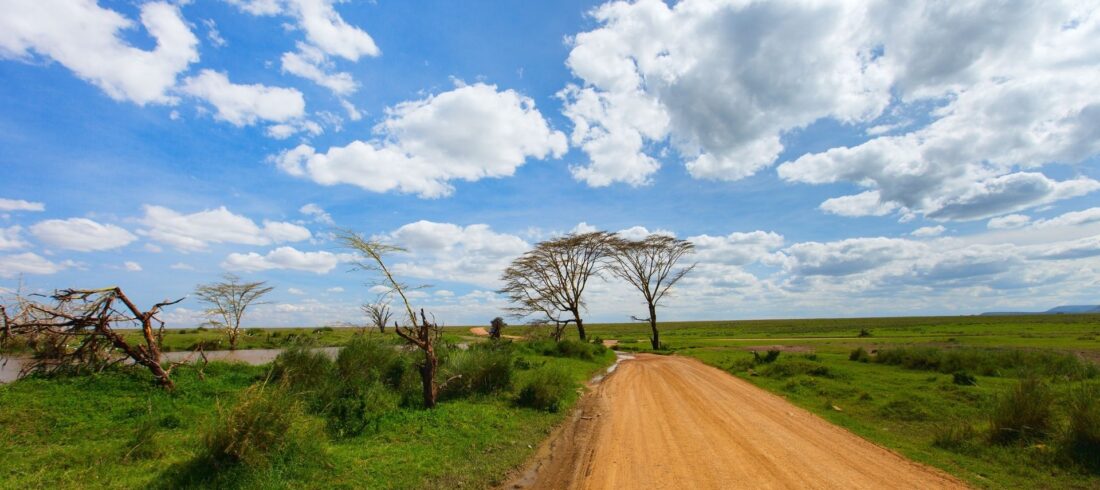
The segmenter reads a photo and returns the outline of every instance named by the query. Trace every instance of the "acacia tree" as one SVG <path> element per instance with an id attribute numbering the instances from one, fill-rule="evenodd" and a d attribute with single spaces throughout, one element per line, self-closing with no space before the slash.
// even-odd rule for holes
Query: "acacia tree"
<path id="1" fill-rule="evenodd" d="M 241 321 L 247 308 L 254 304 L 264 304 L 259 301 L 262 297 L 271 292 L 274 288 L 266 286 L 266 282 L 242 282 L 239 276 L 226 273 L 221 282 L 200 285 L 195 288 L 195 296 L 209 307 L 204 312 L 208 319 L 208 324 L 222 330 L 228 338 L 230 350 L 235 350 L 241 331 Z"/>
<path id="2" fill-rule="evenodd" d="M 610 250 L 610 243 L 615 235 L 602 231 L 581 234 L 572 234 L 538 243 L 534 248 L 513 261 L 500 277 L 505 284 L 499 293 L 506 295 L 513 305 L 509 309 L 517 318 L 535 314 L 545 316 L 547 320 L 560 326 L 575 322 L 581 341 L 586 339 L 581 311 L 585 305 L 582 296 L 588 282 L 593 275 L 598 275 Z M 560 340 L 561 328 L 555 330 L 555 337 Z"/>
<path id="3" fill-rule="evenodd" d="M 500 339 L 502 335 L 504 327 L 508 325 L 502 317 L 496 317 L 490 322 L 489 337 L 495 339 Z"/>
<path id="4" fill-rule="evenodd" d="M 381 296 L 373 303 L 365 304 L 360 307 L 367 317 L 370 324 L 378 328 L 380 333 L 384 333 L 386 326 L 392 318 L 392 309 L 388 301 Z"/>
<path id="5" fill-rule="evenodd" d="M 396 279 L 384 262 L 384 257 L 390 253 L 405 252 L 402 248 L 366 239 L 351 230 L 339 230 L 336 239 L 345 247 L 366 256 L 355 263 L 357 269 L 373 272 L 381 276 L 378 285 L 388 288 L 387 294 L 399 298 L 405 309 L 405 326 L 394 321 L 394 332 L 409 344 L 422 351 L 423 359 L 418 367 L 422 382 L 423 401 L 426 408 L 434 408 L 437 402 L 439 389 L 435 379 L 439 361 L 434 347 L 442 335 L 442 330 L 434 321 L 429 321 L 424 309 L 420 309 L 418 316 L 407 295 L 410 287 Z"/>
<path id="6" fill-rule="evenodd" d="M 676 268 L 679 261 L 694 250 L 694 246 L 691 242 L 664 235 L 652 234 L 641 240 L 632 240 L 616 237 L 609 241 L 613 252 L 610 256 L 610 270 L 612 274 L 626 281 L 643 294 L 648 308 L 648 318 L 631 317 L 635 320 L 649 322 L 651 329 L 651 344 L 653 349 L 660 349 L 660 343 L 657 321 L 656 308 L 672 287 L 687 274 L 695 268 L 696 264 L 681 268 Z"/>
<path id="7" fill-rule="evenodd" d="M 0 308 L 3 328 L 0 332 L 0 346 L 18 337 L 25 340 L 35 353 L 31 362 L 23 368 L 23 373 L 34 371 L 50 373 L 73 369 L 98 371 L 127 358 L 149 370 L 163 388 L 171 390 L 175 387 L 170 378 L 171 367 L 162 367 L 160 345 L 164 324 L 156 316 L 164 307 L 178 303 L 184 298 L 158 303 L 146 311 L 142 311 L 117 287 L 99 289 L 68 289 L 56 291 L 51 297 L 52 304 L 37 302 L 20 296 L 16 305 L 9 308 Z M 131 343 L 115 330 L 119 327 L 140 329 L 143 343 Z"/>

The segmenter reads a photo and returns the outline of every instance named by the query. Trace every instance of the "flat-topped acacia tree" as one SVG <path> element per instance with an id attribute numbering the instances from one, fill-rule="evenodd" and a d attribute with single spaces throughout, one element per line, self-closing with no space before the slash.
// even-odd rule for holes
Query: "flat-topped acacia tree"
<path id="1" fill-rule="evenodd" d="M 204 313 L 208 319 L 208 324 L 222 330 L 228 338 L 230 350 L 235 350 L 241 333 L 241 322 L 246 311 L 251 306 L 261 304 L 260 299 L 274 289 L 263 282 L 243 282 L 240 277 L 234 274 L 224 274 L 221 282 L 203 284 L 196 287 L 195 294 L 197 298 L 208 306 Z"/>
<path id="2" fill-rule="evenodd" d="M 423 403 L 426 408 L 434 408 L 438 398 L 438 386 L 435 379 L 439 361 L 435 347 L 442 335 L 442 329 L 433 321 L 429 321 L 424 309 L 420 309 L 418 316 L 407 295 L 409 286 L 397 280 L 385 264 L 384 257 L 389 254 L 406 251 L 402 248 L 367 239 L 352 230 L 338 230 L 337 239 L 343 246 L 365 256 L 354 264 L 357 269 L 376 273 L 380 276 L 377 285 L 389 288 L 385 295 L 391 295 L 399 299 L 404 307 L 406 324 L 402 325 L 395 321 L 394 332 L 407 342 L 422 351 L 423 359 L 418 368 L 422 379 Z"/>
<path id="3" fill-rule="evenodd" d="M 504 286 L 498 293 L 506 295 L 512 304 L 509 310 L 514 316 L 544 315 L 547 320 L 560 326 L 569 323 L 575 323 L 581 340 L 587 340 L 581 313 L 585 306 L 583 294 L 590 278 L 598 276 L 605 263 L 605 259 L 611 252 L 610 244 L 615 235 L 604 231 L 586 233 L 575 233 L 538 243 L 533 249 L 514 260 L 501 276 Z M 556 329 L 556 336 L 560 337 L 561 329 Z"/>
<path id="4" fill-rule="evenodd" d="M 635 320 L 649 322 L 651 329 L 650 341 L 653 349 L 660 349 L 660 344 L 656 308 L 675 284 L 687 274 L 693 270 L 696 264 L 680 268 L 676 267 L 683 257 L 693 252 L 694 246 L 691 242 L 664 235 L 652 234 L 640 240 L 632 240 L 616 237 L 609 241 L 613 253 L 609 255 L 611 273 L 629 283 L 643 295 L 648 308 L 648 318 L 631 317 Z"/>

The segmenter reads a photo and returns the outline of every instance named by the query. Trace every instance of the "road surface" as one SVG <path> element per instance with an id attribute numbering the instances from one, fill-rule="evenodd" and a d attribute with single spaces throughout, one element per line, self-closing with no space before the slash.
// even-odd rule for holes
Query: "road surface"
<path id="1" fill-rule="evenodd" d="M 506 486 L 510 488 L 597 489 L 641 488 L 649 489 L 810 488 L 966 488 L 961 482 L 941 472 L 913 462 L 869 442 L 742 380 L 688 357 L 641 355 L 620 364 L 616 372 L 594 388 L 595 392 L 582 399 L 573 417 L 542 447 L 528 470 Z"/>

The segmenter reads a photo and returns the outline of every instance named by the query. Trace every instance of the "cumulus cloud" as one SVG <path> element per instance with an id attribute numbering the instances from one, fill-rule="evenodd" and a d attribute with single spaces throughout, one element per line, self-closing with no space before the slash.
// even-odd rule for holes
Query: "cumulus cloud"
<path id="1" fill-rule="evenodd" d="M 20 249 L 29 245 L 21 237 L 22 227 L 17 225 L 5 228 L 0 228 L 0 251 Z"/>
<path id="2" fill-rule="evenodd" d="M 928 226 L 919 228 L 911 233 L 912 236 L 921 238 L 934 237 L 938 236 L 944 233 L 946 229 L 943 225 L 936 225 L 934 226 Z"/>
<path id="3" fill-rule="evenodd" d="M 1085 210 L 1070 212 L 1061 215 L 1050 219 L 1037 221 L 1032 225 L 1036 228 L 1047 228 L 1059 226 L 1078 226 L 1100 222 L 1100 207 L 1094 207 Z"/>
<path id="4" fill-rule="evenodd" d="M 126 261 L 123 265 L 124 269 L 129 272 L 139 272 L 143 270 L 142 266 L 138 263 L 133 261 Z"/>
<path id="5" fill-rule="evenodd" d="M 286 269 L 325 274 L 331 271 L 341 262 L 346 262 L 353 259 L 352 255 L 344 254 L 335 254 L 327 251 L 309 252 L 303 252 L 288 246 L 283 246 L 275 249 L 264 255 L 252 252 L 246 254 L 236 253 L 229 254 L 221 265 L 224 269 L 232 271 L 255 272 L 275 269 L 279 270 Z"/>
<path id="6" fill-rule="evenodd" d="M 44 204 L 39 202 L 32 202 L 24 200 L 19 200 L 0 198 L 0 212 L 21 211 L 25 211 L 40 212 L 45 210 Z"/>
<path id="7" fill-rule="evenodd" d="M 530 245 L 518 236 L 496 232 L 483 223 L 464 226 L 420 220 L 401 227 L 378 238 L 407 249 L 409 253 L 394 265 L 393 269 L 402 275 L 418 278 L 459 282 L 487 287 L 497 287 L 499 275 L 511 260 L 529 249 Z"/>
<path id="8" fill-rule="evenodd" d="M 511 90 L 498 91 L 496 86 L 479 83 L 460 87 L 421 100 L 405 102 L 386 110 L 387 117 L 373 129 L 378 141 L 355 141 L 344 147 L 333 147 L 323 154 L 304 144 L 273 157 L 278 167 L 290 175 L 310 179 L 322 185 L 351 184 L 370 191 L 414 193 L 426 198 L 446 196 L 453 192 L 452 180 L 476 181 L 485 178 L 509 176 L 529 158 L 560 157 L 567 149 L 564 134 L 551 129 L 531 99 Z"/>
<path id="9" fill-rule="evenodd" d="M 323 52 L 313 46 L 300 43 L 296 52 L 287 52 L 282 55 L 281 62 L 283 71 L 310 80 L 319 85 L 327 88 L 337 95 L 348 95 L 356 91 L 358 86 L 350 73 L 344 72 L 331 73 L 332 63 L 327 60 Z"/>
<path id="10" fill-rule="evenodd" d="M 1029 224 L 1031 219 L 1028 216 L 1019 214 L 1011 214 L 990 219 L 987 223 L 987 228 L 992 229 L 1008 229 L 1019 228 Z"/>
<path id="11" fill-rule="evenodd" d="M 785 149 L 784 139 L 823 119 L 855 127 L 865 126 L 869 141 L 849 147 L 828 148 L 784 162 L 777 168 L 783 180 L 816 184 L 850 182 L 865 188 L 865 192 L 828 199 L 820 209 L 843 216 L 921 215 L 938 220 L 976 220 L 1035 207 L 1100 189 L 1100 182 L 1085 177 L 1060 181 L 1043 174 L 1039 167 L 1049 163 L 1079 163 L 1100 154 L 1100 78 L 1094 76 L 1098 61 L 1089 41 L 1100 34 L 1100 11 L 1091 2 L 1023 0 L 1016 2 L 983 1 L 960 7 L 953 4 L 878 0 L 839 2 L 685 0 L 671 4 L 657 0 L 608 2 L 592 12 L 597 28 L 574 35 L 567 65 L 579 81 L 559 93 L 573 127 L 571 142 L 586 152 L 589 162 L 573 168 L 574 177 L 596 187 L 621 182 L 633 185 L 647 184 L 659 166 L 658 153 L 671 146 L 696 178 L 737 180 L 776 163 Z"/>
<path id="12" fill-rule="evenodd" d="M 264 220 L 262 227 L 247 217 L 232 213 L 224 206 L 186 215 L 162 206 L 146 205 L 142 223 L 146 228 L 139 232 L 151 239 L 172 246 L 181 251 L 196 251 L 203 250 L 211 243 L 224 243 L 254 245 L 266 245 L 307 240 L 312 236 L 309 230 L 297 224 Z"/>
<path id="13" fill-rule="evenodd" d="M 197 76 L 184 79 L 181 89 L 184 93 L 209 102 L 217 109 L 216 117 L 239 127 L 254 124 L 259 121 L 282 123 L 300 118 L 305 114 L 305 103 L 303 95 L 298 90 L 290 88 L 270 87 L 260 84 L 237 84 L 230 82 L 226 74 L 204 68 Z"/>
<path id="14" fill-rule="evenodd" d="M 51 261 L 31 252 L 11 255 L 0 255 L 0 278 L 13 278 L 22 274 L 43 275 L 54 274 L 74 265 L 72 262 L 67 261 L 59 263 Z"/>
<path id="15" fill-rule="evenodd" d="M 335 223 L 330 214 L 325 211 L 321 206 L 313 203 L 308 203 L 299 208 L 300 213 L 310 216 L 315 221 L 322 224 L 330 225 L 334 225 Z"/>
<path id="16" fill-rule="evenodd" d="M 79 77 L 97 86 L 113 99 L 130 101 L 143 105 L 149 103 L 174 103 L 174 98 L 169 93 L 178 75 L 199 59 L 197 48 L 198 41 L 176 6 L 166 2 L 151 2 L 141 5 L 140 19 L 146 33 L 156 41 L 155 49 L 148 51 L 136 48 L 123 39 L 127 32 L 136 29 L 136 23 L 113 10 L 102 8 L 93 0 L 37 0 L 26 2 L 8 2 L 0 19 L 0 56 L 30 59 L 35 54 L 57 61 Z"/>
<path id="17" fill-rule="evenodd" d="M 135 235 L 120 227 L 109 224 L 102 224 L 86 218 L 73 218 L 62 220 L 49 220 L 40 222 L 30 227 L 31 234 L 40 241 L 50 246 L 64 249 L 84 252 L 108 250 L 119 248 L 129 244 L 137 239 Z"/>

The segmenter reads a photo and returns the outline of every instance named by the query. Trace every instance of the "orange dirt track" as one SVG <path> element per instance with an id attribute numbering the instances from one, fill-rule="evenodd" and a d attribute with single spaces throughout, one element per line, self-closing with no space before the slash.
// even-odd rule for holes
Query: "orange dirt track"
<path id="1" fill-rule="evenodd" d="M 966 488 L 961 482 L 941 472 L 916 463 L 869 442 L 743 380 L 687 357 L 640 355 L 634 360 L 627 360 L 580 402 L 574 416 L 540 450 L 533 465 L 508 488 L 647 489 L 811 488 Z"/>

